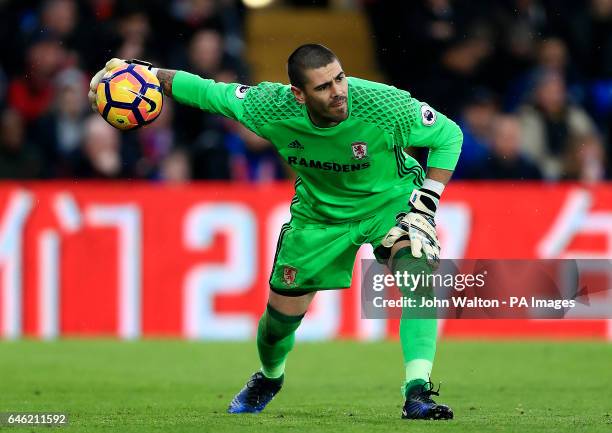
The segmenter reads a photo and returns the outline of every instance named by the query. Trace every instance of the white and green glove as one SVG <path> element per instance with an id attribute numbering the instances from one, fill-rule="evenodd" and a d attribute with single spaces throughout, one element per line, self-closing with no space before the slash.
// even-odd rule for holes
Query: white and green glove
<path id="1" fill-rule="evenodd" d="M 426 188 L 413 191 L 409 200 L 410 212 L 402 212 L 396 216 L 396 225 L 390 229 L 386 236 L 382 240 L 377 252 L 380 257 L 387 259 L 390 255 L 391 248 L 398 240 L 409 240 L 412 255 L 416 258 L 421 258 L 424 252 L 428 264 L 434 269 L 438 268 L 440 253 L 440 247 L 435 228 L 435 213 L 439 204 L 440 196 L 438 193 Z"/>

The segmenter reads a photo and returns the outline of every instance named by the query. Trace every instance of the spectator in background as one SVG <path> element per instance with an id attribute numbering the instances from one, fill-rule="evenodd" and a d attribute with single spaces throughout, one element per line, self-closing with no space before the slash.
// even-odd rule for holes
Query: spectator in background
<path id="1" fill-rule="evenodd" d="M 168 53 L 170 57 L 170 64 L 183 69 L 187 63 L 185 58 L 190 56 L 184 51 L 193 41 L 194 34 L 204 29 L 213 29 L 220 32 L 223 27 L 222 19 L 219 14 L 219 6 L 220 2 L 217 0 L 171 0 L 167 5 L 167 16 L 164 23 L 167 28 L 167 34 L 170 44 Z"/>
<path id="2" fill-rule="evenodd" d="M 427 0 L 418 2 L 408 17 L 410 39 L 415 42 L 415 49 L 411 56 L 416 63 L 425 64 L 437 64 L 439 53 L 445 49 L 457 36 L 462 30 L 459 26 L 457 14 L 461 9 L 454 7 L 452 0 Z"/>
<path id="3" fill-rule="evenodd" d="M 561 175 L 561 160 L 569 139 L 574 136 L 595 133 L 595 126 L 588 114 L 581 107 L 572 104 L 568 101 L 564 79 L 557 71 L 543 71 L 538 78 L 532 97 L 532 103 L 524 106 L 520 109 L 520 117 L 524 134 L 523 149 L 526 154 L 537 163 L 547 179 L 558 179 Z"/>
<path id="4" fill-rule="evenodd" d="M 188 58 L 189 66 L 194 68 L 193 72 L 206 78 L 212 78 L 218 81 L 223 81 L 229 79 L 231 83 L 236 81 L 245 82 L 245 68 L 239 58 L 229 54 L 225 48 L 224 38 L 220 32 L 211 28 L 206 28 L 195 32 L 189 45 Z"/>
<path id="5" fill-rule="evenodd" d="M 178 143 L 189 150 L 191 159 L 191 174 L 196 179 L 231 179 L 229 153 L 225 144 L 228 122 L 221 117 L 185 106 L 176 106 L 175 127 Z M 224 62 L 223 39 L 217 31 L 210 29 L 196 31 L 189 45 L 188 69 L 204 78 L 217 79 L 229 69 Z"/>
<path id="6" fill-rule="evenodd" d="M 497 8 L 490 18 L 497 33 L 496 50 L 493 63 L 495 73 L 493 77 L 495 81 L 495 89 L 505 94 L 509 90 L 508 84 L 524 74 L 533 67 L 539 38 L 546 34 L 548 29 L 548 17 L 540 1 L 536 0 L 512 0 L 503 2 L 495 2 Z"/>
<path id="7" fill-rule="evenodd" d="M 217 17 L 217 2 L 214 0 L 171 0 L 171 12 L 172 16 L 188 28 L 198 28 L 212 25 Z"/>
<path id="8" fill-rule="evenodd" d="M 41 26 L 44 30 L 49 32 L 59 39 L 65 44 L 73 35 L 76 29 L 77 21 L 77 6 L 74 0 L 48 0 L 43 2 L 41 14 Z"/>
<path id="9" fill-rule="evenodd" d="M 529 93 L 544 72 L 554 72 L 558 74 L 575 87 L 568 90 L 574 90 L 575 98 L 582 98 L 582 93 L 577 85 L 579 81 L 576 69 L 568 60 L 567 46 L 560 38 L 552 37 L 540 41 L 537 45 L 537 52 L 534 66 L 524 74 L 514 77 L 508 84 L 508 88 L 504 105 L 508 111 L 514 111 L 523 103 L 528 99 Z"/>
<path id="10" fill-rule="evenodd" d="M 581 84 L 578 71 L 575 62 L 570 62 L 569 57 L 567 44 L 561 39 L 557 37 L 553 37 L 541 40 L 538 46 L 537 62 L 535 71 L 554 71 L 566 79 L 568 84 L 568 88 L 573 97 L 582 97 L 581 90 L 577 88 Z"/>
<path id="11" fill-rule="evenodd" d="M 176 148 L 170 152 L 170 153 L 161 163 L 159 178 L 161 180 L 172 183 L 183 183 L 189 181 L 191 177 L 190 172 L 190 163 L 188 154 L 184 149 Z"/>
<path id="12" fill-rule="evenodd" d="M 288 167 L 285 167 L 270 142 L 258 136 L 237 122 L 232 122 L 232 129 L 228 135 L 226 141 L 226 145 L 230 153 L 230 157 L 232 172 L 232 179 L 243 181 L 247 181 L 268 182 L 284 178 L 289 172 Z"/>
<path id="13" fill-rule="evenodd" d="M 210 130 L 220 131 L 218 135 L 208 134 L 206 143 L 196 139 L 191 151 L 194 163 L 192 171 L 196 178 L 205 178 L 209 176 L 226 175 L 220 172 L 218 164 L 222 162 L 223 167 L 227 166 L 227 177 L 238 180 L 251 180 L 268 181 L 283 177 L 284 171 L 275 151 L 270 147 L 268 142 L 249 131 L 237 122 L 220 116 L 216 116 L 183 106 L 177 106 L 178 110 L 203 119 L 199 124 L 194 119 L 192 125 L 185 125 L 185 128 L 200 128 L 202 123 Z M 203 77 L 225 82 L 236 82 L 238 78 L 236 71 L 241 69 L 239 61 L 225 52 L 223 39 L 220 33 L 211 29 L 203 29 L 194 34 L 189 50 L 190 70 Z M 211 168 L 211 162 L 216 166 Z"/>
<path id="14" fill-rule="evenodd" d="M 471 165 L 468 169 L 469 177 L 475 179 L 492 179 L 501 180 L 505 179 L 524 180 L 537 180 L 542 178 L 541 172 L 535 164 L 522 154 L 522 136 L 521 125 L 519 121 L 515 116 L 509 115 L 500 115 L 495 118 L 492 127 L 492 147 L 488 155 L 478 163 Z"/>
<path id="15" fill-rule="evenodd" d="M 570 23 L 570 41 L 571 53 L 575 63 L 587 81 L 587 91 L 590 97 L 590 108 L 598 124 L 607 135 L 607 142 L 604 146 L 609 156 L 612 154 L 612 0 L 590 0 L 576 15 Z M 608 158 L 610 165 L 609 169 L 612 170 L 612 158 Z"/>
<path id="16" fill-rule="evenodd" d="M 570 21 L 572 55 L 586 79 L 612 78 L 612 0 L 590 0 L 590 7 L 586 8 Z"/>
<path id="17" fill-rule="evenodd" d="M 51 107 L 54 97 L 54 89 L 53 80 L 56 73 L 64 66 L 65 58 L 65 52 L 57 40 L 43 33 L 30 47 L 26 52 L 27 66 L 26 74 L 15 78 L 9 83 L 8 96 L 10 106 L 17 110 L 22 117 L 30 124 L 48 112 Z"/>
<path id="18" fill-rule="evenodd" d="M 540 69 L 554 71 L 563 76 L 567 76 L 569 71 L 567 47 L 565 43 L 560 38 L 552 37 L 540 41 L 538 45 L 537 56 L 537 67 Z"/>
<path id="19" fill-rule="evenodd" d="M 223 40 L 221 35 L 218 31 L 211 29 L 204 29 L 198 31 L 194 34 L 189 46 L 189 60 L 190 64 L 194 69 L 194 73 L 209 78 L 213 78 L 223 70 Z"/>
<path id="20" fill-rule="evenodd" d="M 78 53 L 88 49 L 87 40 L 88 42 L 87 32 L 79 31 L 78 24 L 78 8 L 75 0 L 47 0 L 42 3 L 41 12 L 41 30 L 50 34 L 53 38 L 57 39 L 66 52 L 67 58 L 67 62 L 72 66 L 77 66 L 79 57 Z"/>
<path id="21" fill-rule="evenodd" d="M 383 70 L 396 86 L 411 90 L 419 94 L 418 87 L 424 77 L 430 72 L 430 68 L 439 63 L 441 53 L 454 41 L 462 38 L 470 24 L 480 17 L 480 12 L 486 9 L 486 3 L 478 0 L 463 1 L 457 0 L 423 0 L 404 2 L 393 2 L 385 0 L 362 0 L 375 34 L 375 42 L 377 46 L 377 57 Z"/>
<path id="22" fill-rule="evenodd" d="M 461 116 L 459 120 L 459 124 L 463 133 L 464 139 L 459 163 L 456 168 L 453 176 L 459 178 L 465 177 L 469 168 L 481 162 L 490 152 L 492 147 L 493 133 L 493 125 L 495 117 L 499 114 L 499 111 L 496 100 L 491 91 L 485 88 L 478 88 L 474 92 L 470 99 L 467 100 Z"/>
<path id="23" fill-rule="evenodd" d="M 237 58 L 241 56 L 244 47 L 242 30 L 243 24 L 244 5 L 238 0 L 172 0 L 169 4 L 169 16 L 174 19 L 169 21 L 168 16 L 164 17 L 164 23 L 171 26 L 168 33 L 176 46 L 180 47 L 193 37 L 194 33 L 205 28 L 215 28 L 224 38 L 223 44 L 227 53 Z"/>
<path id="24" fill-rule="evenodd" d="M 75 175 L 81 178 L 116 179 L 122 177 L 122 163 L 120 151 L 120 131 L 110 126 L 98 114 L 92 114 L 85 120 L 84 129 L 84 140 L 82 144 L 79 164 L 75 168 Z"/>
<path id="25" fill-rule="evenodd" d="M 239 59 L 243 59 L 245 46 L 243 33 L 245 14 L 246 8 L 241 0 L 219 0 L 219 12 L 221 19 L 224 38 L 224 45 L 227 53 L 234 58 Z M 241 77 L 241 81 L 244 81 Z"/>
<path id="26" fill-rule="evenodd" d="M 6 109 L 0 113 L 0 179 L 36 179 L 40 174 L 42 163 L 39 153 L 35 147 L 26 141 L 25 126 L 23 119 L 18 112 L 12 109 Z"/>
<path id="27" fill-rule="evenodd" d="M 138 58 L 139 59 L 154 59 L 159 55 L 153 49 L 154 44 L 151 43 L 152 36 L 149 18 L 144 10 L 135 9 L 126 12 L 119 18 L 117 28 L 119 39 L 119 45 L 115 50 L 119 58 L 126 59 Z"/>
<path id="28" fill-rule="evenodd" d="M 173 149 L 175 141 L 175 134 L 172 125 L 175 107 L 171 98 L 165 98 L 162 111 L 157 119 L 148 126 L 137 131 L 137 138 L 140 149 L 140 159 L 136 165 L 136 175 L 140 178 L 149 178 L 151 179 L 164 178 L 163 173 L 160 177 L 160 168 L 167 157 L 174 153 Z M 190 173 L 189 169 L 186 173 Z"/>
<path id="29" fill-rule="evenodd" d="M 79 52 L 80 63 L 82 68 L 86 71 L 90 73 L 97 70 L 100 65 L 107 61 L 108 54 L 115 51 L 118 45 L 117 24 L 119 15 L 118 11 L 122 5 L 134 5 L 137 0 L 131 0 L 128 2 L 121 2 L 114 0 L 77 0 L 80 7 L 79 20 L 79 28 L 82 29 L 79 34 L 80 45 Z"/>
<path id="30" fill-rule="evenodd" d="M 460 37 L 453 39 L 441 53 L 439 62 L 434 68 L 432 72 L 421 78 L 422 85 L 417 86 L 416 92 L 427 96 L 427 101 L 441 111 L 447 113 L 452 118 L 458 118 L 463 105 L 483 81 L 480 77 L 480 68 L 491 52 L 491 48 L 486 28 L 474 29 L 473 33 L 466 37 Z"/>
<path id="31" fill-rule="evenodd" d="M 33 135 L 41 150 L 47 163 L 45 169 L 44 177 L 65 177 L 72 173 L 74 165 L 79 154 L 84 132 L 84 126 L 83 122 L 89 111 L 87 96 L 87 80 L 83 73 L 76 69 L 69 69 L 60 73 L 55 81 L 55 98 L 51 112 L 39 120 L 35 126 Z"/>
<path id="32" fill-rule="evenodd" d="M 195 178 L 230 178 L 240 180 L 258 180 L 263 181 L 277 179 L 283 176 L 284 171 L 274 151 L 266 140 L 262 139 L 236 122 L 220 116 L 216 116 L 183 106 L 177 106 L 185 123 L 183 131 L 204 126 L 208 130 L 206 135 L 197 135 L 191 148 L 193 161 L 192 172 Z M 236 82 L 238 78 L 236 71 L 241 69 L 238 60 L 227 54 L 224 49 L 224 42 L 220 33 L 211 29 L 204 29 L 195 33 L 189 48 L 190 70 L 203 77 L 225 82 Z M 187 125 L 188 116 L 197 117 L 202 120 L 191 119 Z"/>
<path id="33" fill-rule="evenodd" d="M 595 134 L 573 136 L 570 140 L 563 156 L 562 179 L 567 180 L 575 180 L 587 183 L 592 183 L 605 180 L 606 176 L 606 157 L 603 145 L 599 136 Z"/>

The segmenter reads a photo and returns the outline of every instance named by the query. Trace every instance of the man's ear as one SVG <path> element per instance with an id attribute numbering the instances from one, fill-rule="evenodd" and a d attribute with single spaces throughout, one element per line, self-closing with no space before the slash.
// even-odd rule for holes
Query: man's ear
<path id="1" fill-rule="evenodd" d="M 303 91 L 297 87 L 292 85 L 291 86 L 291 90 L 294 95 L 294 96 L 298 103 L 303 104 L 305 103 L 305 96 Z"/>

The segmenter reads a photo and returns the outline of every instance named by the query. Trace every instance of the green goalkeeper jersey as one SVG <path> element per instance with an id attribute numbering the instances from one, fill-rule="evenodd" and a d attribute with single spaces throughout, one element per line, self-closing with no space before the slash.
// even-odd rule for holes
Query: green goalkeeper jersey
<path id="1" fill-rule="evenodd" d="M 420 186 L 424 178 L 424 171 L 415 159 L 405 153 L 404 149 L 409 146 L 429 147 L 428 166 L 450 170 L 455 169 L 462 143 L 462 133 L 454 122 L 425 104 L 413 98 L 408 92 L 384 84 L 348 77 L 348 117 L 336 126 L 325 128 L 318 127 L 312 123 L 305 107 L 296 101 L 288 85 L 264 82 L 252 87 L 236 84 L 220 83 L 179 70 L 174 77 L 172 88 L 173 97 L 179 102 L 235 119 L 255 133 L 271 142 L 288 165 L 298 173 L 291 208 L 291 216 L 313 222 L 336 223 L 357 220 L 371 216 L 387 203 L 407 193 L 415 185 Z"/>

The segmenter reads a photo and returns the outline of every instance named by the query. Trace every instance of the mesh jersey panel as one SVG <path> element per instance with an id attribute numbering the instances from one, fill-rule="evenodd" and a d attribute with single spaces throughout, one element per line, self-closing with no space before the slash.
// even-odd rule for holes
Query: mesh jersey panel
<path id="1" fill-rule="evenodd" d="M 249 90 L 243 104 L 244 110 L 243 118 L 241 120 L 244 125 L 255 131 L 260 131 L 263 126 L 272 122 L 286 120 L 302 116 L 302 109 L 300 105 L 296 100 L 288 85 L 284 85 L 277 83 L 263 82 Z"/>
<path id="2" fill-rule="evenodd" d="M 402 146 L 407 144 L 411 126 L 419 117 L 420 103 L 411 97 L 410 93 L 391 86 L 354 78 L 350 80 L 353 103 L 351 115 L 365 122 L 375 124 L 394 136 L 394 144 Z"/>

